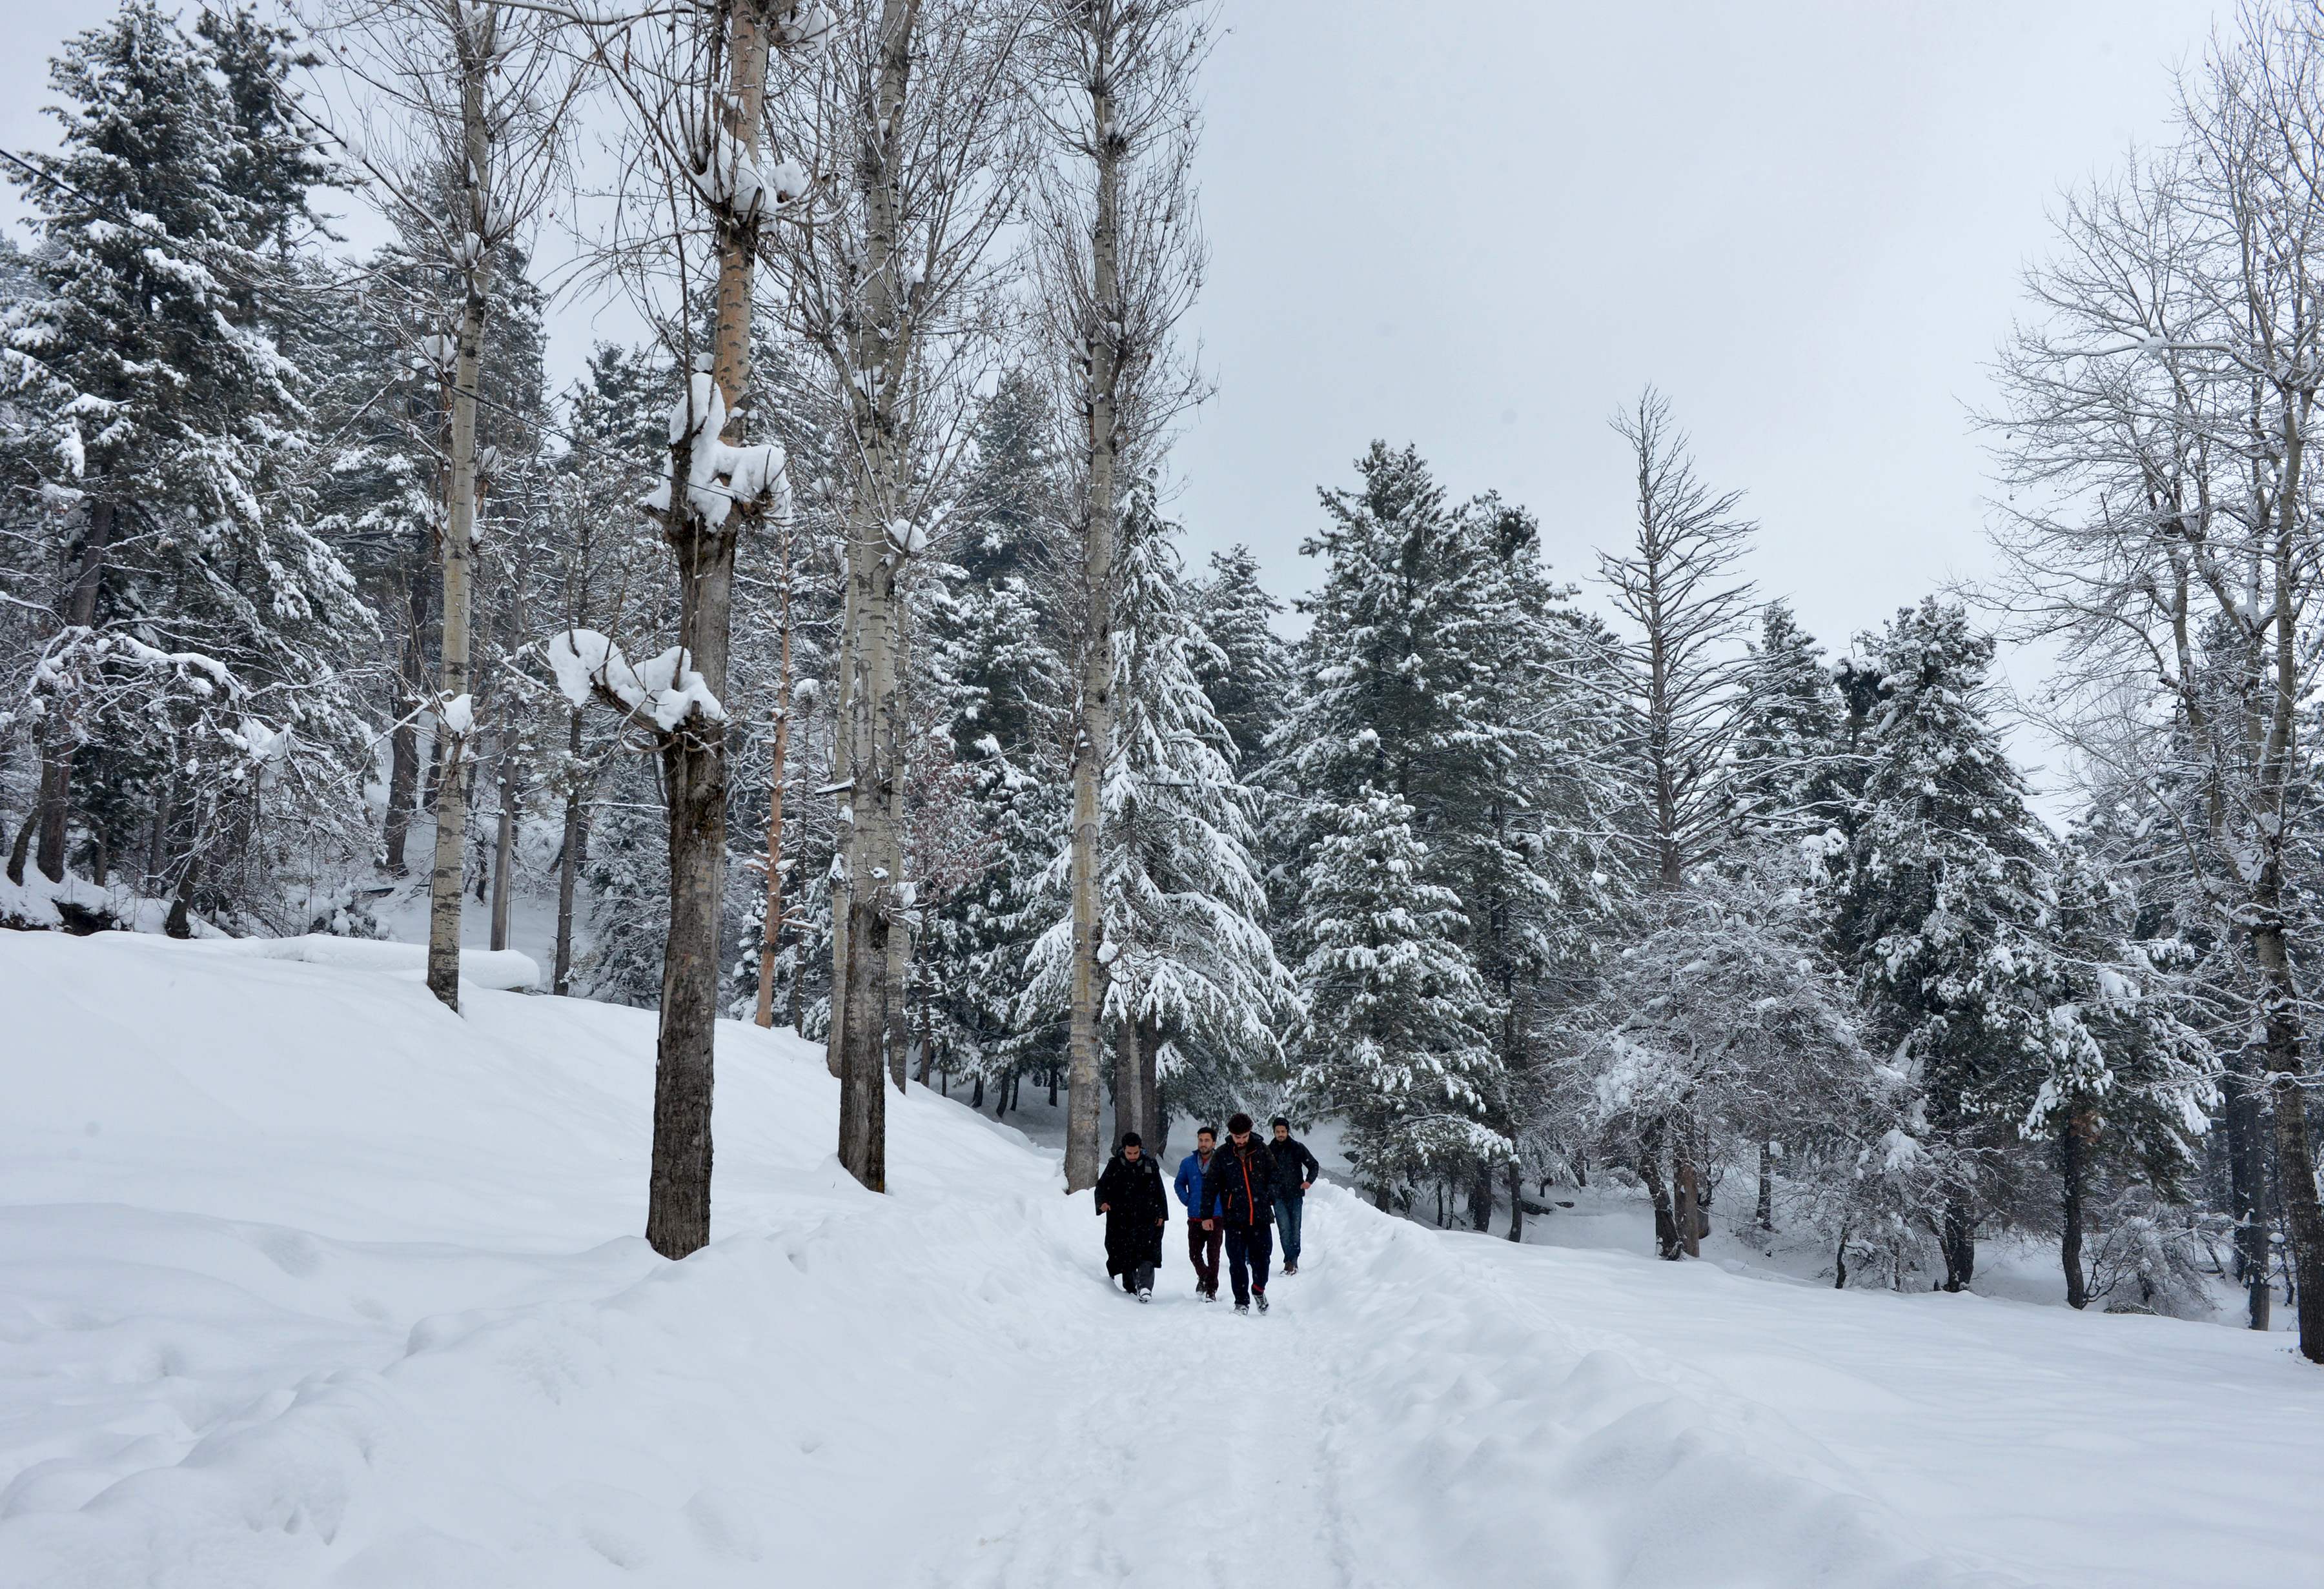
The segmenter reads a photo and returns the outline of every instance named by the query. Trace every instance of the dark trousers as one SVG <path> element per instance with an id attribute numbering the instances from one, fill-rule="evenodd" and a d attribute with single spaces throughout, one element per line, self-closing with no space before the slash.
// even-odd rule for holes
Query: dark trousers
<path id="1" fill-rule="evenodd" d="M 1268 1225 L 1244 1226 L 1229 1224 L 1224 1230 L 1224 1245 L 1235 1301 L 1240 1305 L 1248 1303 L 1251 1290 L 1263 1292 L 1267 1287 L 1269 1262 L 1272 1253 L 1272 1228 Z"/>
<path id="2" fill-rule="evenodd" d="M 1187 1232 L 1189 1256 L 1197 1275 L 1199 1293 L 1215 1296 L 1219 1286 L 1221 1254 L 1223 1232 L 1215 1223 L 1206 1231 L 1199 1220 L 1190 1220 Z"/>
<path id="3" fill-rule="evenodd" d="M 1134 1294 L 1139 1290 L 1150 1289 L 1154 1281 L 1155 1265 L 1149 1263 L 1135 1263 L 1125 1270 L 1120 1277 L 1125 1292 Z"/>
<path id="4" fill-rule="evenodd" d="M 1276 1222 L 1278 1230 L 1282 1259 L 1286 1266 L 1296 1266 L 1300 1257 L 1304 1199 L 1298 1196 L 1278 1199 L 1275 1206 Z"/>

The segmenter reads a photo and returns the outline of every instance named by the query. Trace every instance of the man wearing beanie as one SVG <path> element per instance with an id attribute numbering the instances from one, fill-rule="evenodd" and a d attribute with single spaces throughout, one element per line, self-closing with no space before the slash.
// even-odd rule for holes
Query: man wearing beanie
<path id="1" fill-rule="evenodd" d="M 1272 1246 L 1273 1162 L 1267 1145 L 1253 1137 L 1251 1118 L 1240 1111 L 1228 1121 L 1229 1141 L 1218 1148 L 1204 1180 L 1224 1229 L 1224 1244 L 1238 1313 L 1248 1313 L 1254 1299 L 1261 1314 L 1268 1310 L 1266 1292 Z"/>
<path id="2" fill-rule="evenodd" d="M 1143 1153 L 1141 1137 L 1135 1132 L 1124 1134 L 1120 1148 L 1101 1176 L 1094 1189 L 1098 1213 L 1107 1219 L 1106 1240 L 1109 1275 L 1120 1278 L 1124 1290 L 1137 1296 L 1141 1302 L 1150 1301 L 1155 1272 L 1160 1261 L 1168 1203 L 1157 1163 Z"/>

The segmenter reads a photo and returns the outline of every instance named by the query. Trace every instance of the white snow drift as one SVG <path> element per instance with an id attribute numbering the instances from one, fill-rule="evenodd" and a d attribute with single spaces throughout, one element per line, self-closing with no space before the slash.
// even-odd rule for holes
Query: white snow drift
<path id="1" fill-rule="evenodd" d="M 815 1050 L 740 1025 L 720 1030 L 717 1241 L 674 1266 L 641 1242 L 653 1024 L 639 1011 L 474 989 L 455 1017 L 395 963 L 254 955 L 108 935 L 0 934 L 0 1005 L 10 1015 L 0 1133 L 0 1584 L 387 1586 L 1191 1584 L 1230 1572 L 1282 1585 L 2270 1585 L 2303 1581 L 2324 1557 L 2324 1520 L 2307 1494 L 2324 1451 L 2324 1381 L 2273 1340 L 2223 1328 L 1953 1298 L 1836 1293 L 1775 1280 L 1424 1231 L 1324 1188 L 1310 1212 L 1310 1262 L 1260 1319 L 1196 1302 L 1175 1256 L 1163 1299 L 1143 1309 L 1103 1287 L 1096 1220 L 1025 1139 L 918 1088 L 890 1108 L 892 1196 L 863 1194 L 829 1156 L 836 1091 Z"/>

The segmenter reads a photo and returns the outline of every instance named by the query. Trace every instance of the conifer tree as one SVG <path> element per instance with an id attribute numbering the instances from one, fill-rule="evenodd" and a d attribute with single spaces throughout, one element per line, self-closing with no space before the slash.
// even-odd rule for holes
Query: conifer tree
<path id="1" fill-rule="evenodd" d="M 1459 943 L 1468 926 L 1453 890 L 1428 881 L 1430 857 L 1414 831 L 1414 808 L 1389 790 L 1367 785 L 1335 808 L 1306 869 L 1298 920 L 1298 939 L 1309 947 L 1296 974 L 1305 1015 L 1298 1032 L 1295 1094 L 1305 1107 L 1343 1113 L 1359 1174 L 1382 1209 L 1388 1208 L 1397 1189 L 1431 1170 L 1507 1155 L 1509 1144 L 1478 1123 L 1494 1083 L 1493 1015 L 1485 991 Z"/>
<path id="2" fill-rule="evenodd" d="M 1209 576 L 1194 589 L 1195 613 L 1208 644 L 1196 657 L 1196 676 L 1232 742 L 1239 765 L 1246 777 L 1255 777 L 1263 759 L 1266 739 L 1282 717 L 1292 675 L 1289 648 L 1273 629 L 1273 617 L 1284 609 L 1259 583 L 1257 561 L 1248 547 L 1240 545 L 1209 558 Z"/>
<path id="3" fill-rule="evenodd" d="M 2053 897 L 2047 847 L 1990 717 L 1991 638 L 1972 629 L 1963 608 L 1932 598 L 1902 611 L 1866 649 L 1883 697 L 1868 739 L 1871 765 L 1855 814 L 1837 938 L 1860 984 L 1876 1046 L 1895 1054 L 1913 1078 L 1949 1185 L 1940 1234 L 1948 1290 L 1965 1289 L 1973 1274 L 1979 1196 L 1997 1152 L 2033 1104 L 2048 1060 L 2050 994 L 2056 985 L 2046 931 Z"/>
<path id="4" fill-rule="evenodd" d="M 1107 980 L 1102 1030 L 1111 1041 L 1117 1119 L 1157 1143 L 1165 1136 L 1164 1087 L 1175 1081 L 1199 1096 L 1220 1096 L 1278 1053 L 1276 1022 L 1292 990 L 1263 924 L 1265 900 L 1257 870 L 1250 792 L 1235 773 L 1231 740 L 1200 685 L 1196 663 L 1209 650 L 1178 572 L 1175 527 L 1159 517 L 1152 479 L 1139 481 L 1125 501 L 1117 566 L 1112 727 L 1115 739 L 1102 791 L 1097 873 Z M 1063 890 L 1070 877 L 1062 863 L 1046 879 L 1056 917 L 1035 949 L 1023 1010 L 1026 1020 L 1065 1010 L 1072 985 L 1072 923 Z"/>
<path id="5" fill-rule="evenodd" d="M 5 344 L 22 409 L 9 461 L 48 506 L 57 614 L 27 706 L 43 744 L 37 859 L 44 874 L 63 877 L 69 823 L 88 808 L 73 775 L 82 748 L 108 745 L 141 762 L 139 802 L 113 800 L 94 844 L 118 853 L 130 822 L 185 905 L 197 891 L 244 895 L 268 870 L 267 851 L 352 820 L 366 731 L 347 680 L 374 626 L 343 564 L 308 528 L 302 375 L 280 334 L 302 288 L 290 249 L 310 227 L 306 189 L 328 173 L 309 150 L 285 134 L 279 112 L 290 60 L 281 37 L 238 12 L 211 18 L 195 39 L 147 0 L 134 0 L 108 22 L 70 38 L 51 67 L 62 146 L 15 177 L 42 234 L 29 290 L 9 314 Z M 230 697 L 283 757 L 292 776 L 201 786 L 221 766 L 145 710 L 151 695 L 199 675 L 218 679 L 220 701 L 180 703 L 222 731 L 243 732 L 217 712 Z M 261 784 L 272 789 L 267 824 L 256 821 Z"/>
<path id="6" fill-rule="evenodd" d="M 2069 1304 L 2080 1309 L 2089 1300 L 2089 1275 L 2083 1258 L 2085 1226 L 2096 1193 L 2108 1178 L 2125 1176 L 2175 1202 L 2197 1161 L 2194 1148 L 2218 1100 L 2217 1065 L 2209 1042 L 2173 1009 L 2172 983 L 2189 969 L 2193 955 L 2177 938 L 2140 939 L 2136 895 L 2085 842 L 2073 842 L 2060 856 L 2054 937 L 2060 999 L 2050 1011 L 2046 1062 L 2021 1128 L 2025 1137 L 2050 1144 L 2061 1183 L 2061 1252 Z"/>
<path id="7" fill-rule="evenodd" d="M 1777 599 L 1762 609 L 1759 636 L 1752 647 L 1738 707 L 1730 802 L 1739 837 L 1821 833 L 1840 820 L 1849 785 L 1841 764 L 1844 705 L 1813 638 L 1803 629 L 1786 603 Z"/>

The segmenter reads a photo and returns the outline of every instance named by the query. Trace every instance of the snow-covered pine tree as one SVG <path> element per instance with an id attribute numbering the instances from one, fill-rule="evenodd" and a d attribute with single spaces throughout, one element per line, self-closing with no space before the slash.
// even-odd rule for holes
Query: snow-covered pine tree
<path id="1" fill-rule="evenodd" d="M 1414 830 L 1414 809 L 1391 791 L 1366 785 L 1335 807 L 1305 871 L 1296 935 L 1307 948 L 1296 975 L 1305 1015 L 1296 1034 L 1294 1095 L 1306 1108 L 1342 1114 L 1358 1176 L 1384 1210 L 1400 1189 L 1429 1172 L 1508 1157 L 1511 1144 L 1479 1123 L 1489 1107 L 1498 1071 L 1491 1004 L 1459 942 L 1468 928 L 1453 890 L 1429 881 L 1431 858 Z"/>
<path id="2" fill-rule="evenodd" d="M 2046 936 L 2053 896 L 2048 846 L 2025 802 L 2024 785 L 1989 718 L 1993 639 L 1973 629 L 1962 607 L 1932 598 L 1904 611 L 1864 647 L 1884 697 L 1869 735 L 1870 768 L 1858 806 L 1836 928 L 1838 945 L 1859 982 L 1876 1048 L 1894 1053 L 1912 1076 L 1948 1186 L 1940 1238 L 1949 1290 L 1963 1290 L 1972 1276 L 1981 1192 L 2034 1100 L 2046 1070 L 2054 970 Z"/>
<path id="3" fill-rule="evenodd" d="M 1239 768 L 1246 779 L 1255 780 L 1264 758 L 1266 739 L 1283 715 L 1293 670 L 1289 647 L 1274 630 L 1273 619 L 1284 608 L 1260 585 L 1257 560 L 1247 546 L 1238 545 L 1225 552 L 1211 554 L 1208 576 L 1193 587 L 1194 611 L 1208 645 L 1197 653 L 1196 675 L 1234 747 Z"/>
<path id="4" fill-rule="evenodd" d="M 1207 1101 L 1232 1095 L 1255 1066 L 1266 1068 L 1280 1052 L 1276 1030 L 1293 992 L 1263 924 L 1266 905 L 1255 862 L 1251 791 L 1236 775 L 1231 741 L 1202 688 L 1196 665 L 1209 648 L 1179 572 L 1176 527 L 1160 517 L 1150 477 L 1138 482 L 1125 499 L 1115 588 L 1112 749 L 1103 785 L 1098 854 L 1102 955 L 1108 979 L 1102 1029 L 1111 1043 L 1117 1121 L 1158 1143 L 1167 1135 L 1166 1110 L 1174 1096 Z M 1021 1018 L 1028 1024 L 1066 1009 L 1073 978 L 1068 859 L 1061 856 L 1047 878 L 1055 917 L 1034 949 Z"/>
<path id="5" fill-rule="evenodd" d="M 1269 845 L 1282 874 L 1269 878 L 1295 961 L 1306 959 L 1297 872 L 1344 804 L 1370 785 L 1408 802 L 1429 859 L 1428 882 L 1452 889 L 1462 906 L 1460 946 L 1491 1000 L 1497 1076 L 1477 1088 L 1482 1142 L 1507 1142 L 1531 1111 L 1517 1098 L 1536 1035 L 1582 959 L 1615 872 L 1608 843 L 1626 799 L 1609 761 L 1617 747 L 1606 687 L 1605 638 L 1577 616 L 1538 562 L 1537 530 L 1530 516 L 1488 495 L 1452 510 L 1416 451 L 1375 445 L 1359 464 L 1360 489 L 1323 493 L 1331 522 L 1302 549 L 1329 558 L 1321 590 L 1303 604 L 1314 621 L 1299 651 L 1298 681 L 1283 723 L 1270 735 L 1265 776 L 1274 799 Z M 1492 1177 L 1510 1162 L 1506 1155 L 1464 1167 L 1472 1212 L 1481 1219 L 1493 1203 Z"/>
<path id="6" fill-rule="evenodd" d="M 29 707 L 43 745 L 38 856 L 42 871 L 61 877 L 76 819 L 94 850 L 151 857 L 164 886 L 199 909 L 244 909 L 304 926 L 308 877 L 277 874 L 299 851 L 336 849 L 356 813 L 366 730 L 349 677 L 374 627 L 342 563 L 307 528 L 300 372 L 283 343 L 303 287 L 290 252 L 310 227 L 306 190 L 329 174 L 312 152 L 285 131 L 280 106 L 291 61 L 282 36 L 238 12 L 211 18 L 197 40 L 146 0 L 134 0 L 108 22 L 69 39 L 51 66 L 61 146 L 15 177 L 42 234 L 31 290 L 11 311 L 5 341 L 24 427 L 13 436 L 9 461 L 46 504 L 56 615 Z M 190 785 L 218 767 L 144 712 L 147 687 L 228 671 L 221 688 L 274 748 L 279 770 L 209 798 Z M 136 765 L 110 768 L 106 820 L 92 831 L 73 765 L 86 747 Z"/>
<path id="7" fill-rule="evenodd" d="M 2177 937 L 2141 938 L 2136 892 L 2085 841 L 2062 846 L 2056 884 L 2058 905 L 2053 931 L 2061 999 L 2050 1011 L 2046 1068 L 2021 1127 L 2026 1138 L 2049 1144 L 2061 1182 L 2061 1251 L 2069 1304 L 2080 1309 L 2090 1300 L 2090 1276 L 2082 1256 L 2086 1225 L 2093 1207 L 2125 1179 L 2172 1204 L 2183 1199 L 2186 1181 L 2199 1162 L 2195 1147 L 2218 1101 L 2218 1064 L 2209 1042 L 2175 1013 L 2172 984 L 2191 968 L 2193 951 Z"/>
<path id="8" fill-rule="evenodd" d="M 1768 602 L 1760 613 L 1760 635 L 1752 645 L 1739 694 L 1729 797 L 1738 837 L 1821 833 L 1840 822 L 1850 790 L 1842 749 L 1846 708 L 1815 640 L 1800 625 L 1786 602 Z"/>

